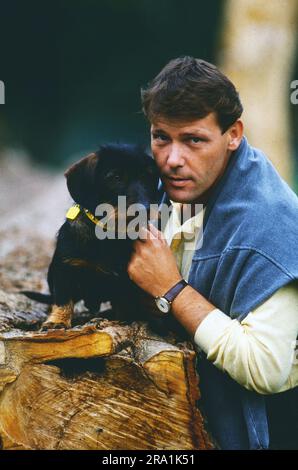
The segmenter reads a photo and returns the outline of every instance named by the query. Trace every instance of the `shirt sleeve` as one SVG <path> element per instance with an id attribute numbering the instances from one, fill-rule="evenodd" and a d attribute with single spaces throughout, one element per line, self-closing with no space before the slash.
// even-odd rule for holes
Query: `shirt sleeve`
<path id="1" fill-rule="evenodd" d="M 276 291 L 271 297 L 246 316 L 240 323 L 237 319 L 232 319 L 218 309 L 213 310 L 202 322 L 197 329 L 194 336 L 195 344 L 207 354 L 207 359 L 213 362 L 215 366 L 229 374 L 233 379 L 246 388 L 262 394 L 270 394 L 280 392 L 292 371 L 294 360 L 294 351 L 297 344 L 298 324 L 298 286 L 292 283 Z M 296 364 L 295 373 L 296 382 L 292 386 L 298 385 L 298 367 Z"/>

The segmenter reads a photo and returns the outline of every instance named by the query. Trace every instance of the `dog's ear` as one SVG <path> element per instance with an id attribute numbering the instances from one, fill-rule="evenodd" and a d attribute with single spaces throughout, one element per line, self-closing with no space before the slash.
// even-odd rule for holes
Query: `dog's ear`
<path id="1" fill-rule="evenodd" d="M 93 204 L 94 194 L 93 190 L 94 190 L 95 173 L 96 167 L 98 160 L 98 154 L 92 153 L 75 163 L 67 169 L 64 175 L 66 177 L 68 190 L 74 201 L 83 206 L 89 209 Z"/>

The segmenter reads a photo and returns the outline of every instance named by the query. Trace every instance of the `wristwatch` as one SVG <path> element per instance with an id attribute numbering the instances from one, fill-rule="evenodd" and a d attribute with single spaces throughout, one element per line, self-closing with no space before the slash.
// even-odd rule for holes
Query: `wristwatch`
<path id="1" fill-rule="evenodd" d="M 170 312 L 171 306 L 172 303 L 177 296 L 188 284 L 183 278 L 182 280 L 181 280 L 177 283 L 168 291 L 162 296 L 156 296 L 155 298 L 155 302 L 159 310 L 164 314 L 166 314 Z"/>

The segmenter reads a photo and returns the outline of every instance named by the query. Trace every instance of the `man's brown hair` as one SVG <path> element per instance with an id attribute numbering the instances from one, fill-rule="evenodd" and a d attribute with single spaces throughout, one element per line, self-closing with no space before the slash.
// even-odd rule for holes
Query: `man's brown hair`
<path id="1" fill-rule="evenodd" d="M 160 118 L 177 121 L 189 121 L 206 117 L 209 113 L 214 112 L 216 115 L 218 123 L 223 133 L 241 116 L 243 109 L 239 96 L 232 82 L 214 65 L 203 60 L 186 56 L 171 60 L 149 84 L 146 88 L 141 89 L 141 93 L 143 112 L 150 122 L 154 122 Z"/>

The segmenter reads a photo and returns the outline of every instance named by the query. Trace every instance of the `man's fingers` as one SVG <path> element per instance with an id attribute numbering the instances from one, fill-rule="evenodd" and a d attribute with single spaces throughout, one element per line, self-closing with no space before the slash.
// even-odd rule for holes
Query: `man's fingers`
<path id="1" fill-rule="evenodd" d="M 146 240 L 155 238 L 155 237 L 146 227 L 142 226 L 139 231 L 139 235 L 138 239 L 143 242 L 147 241 Z"/>
<path id="2" fill-rule="evenodd" d="M 161 240 L 165 240 L 163 233 L 158 230 L 155 226 L 150 223 L 148 223 L 148 228 L 142 226 L 139 231 L 139 235 L 138 240 L 142 242 L 146 242 L 148 240 L 157 240 L 157 239 Z"/>
<path id="3" fill-rule="evenodd" d="M 149 225 L 149 229 L 152 235 L 153 233 L 154 237 L 155 238 L 161 239 L 165 240 L 165 238 L 162 232 L 157 229 L 153 224 L 149 222 L 148 227 Z"/>

